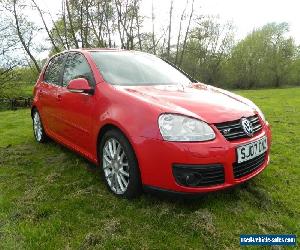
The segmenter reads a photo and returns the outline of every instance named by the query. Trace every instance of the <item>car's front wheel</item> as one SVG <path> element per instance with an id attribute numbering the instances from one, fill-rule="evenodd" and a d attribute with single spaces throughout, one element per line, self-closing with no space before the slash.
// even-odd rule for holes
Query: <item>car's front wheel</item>
<path id="1" fill-rule="evenodd" d="M 41 143 L 46 141 L 47 137 L 47 135 L 45 133 L 42 122 L 40 116 L 39 112 L 35 109 L 32 114 L 33 126 L 34 138 L 35 136 L 36 141 Z"/>
<path id="2" fill-rule="evenodd" d="M 142 189 L 141 184 L 140 173 L 136 157 L 132 147 L 127 139 L 120 131 L 116 130 L 110 130 L 105 133 L 101 141 L 99 149 L 100 150 L 99 155 L 101 157 L 100 162 L 102 173 L 107 186 L 115 195 L 127 198 L 132 198 L 136 197 L 140 194 Z"/>

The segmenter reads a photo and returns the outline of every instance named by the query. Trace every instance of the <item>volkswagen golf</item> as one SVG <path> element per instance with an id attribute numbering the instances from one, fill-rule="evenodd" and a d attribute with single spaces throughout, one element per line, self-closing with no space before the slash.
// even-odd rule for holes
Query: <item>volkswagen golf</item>
<path id="1" fill-rule="evenodd" d="M 34 98 L 31 112 L 35 139 L 41 143 L 50 138 L 78 153 L 97 165 L 100 169 L 107 187 L 117 196 L 131 198 L 138 196 L 144 189 L 178 193 L 192 194 L 215 191 L 234 186 L 250 179 L 262 172 L 268 166 L 271 138 L 271 129 L 261 110 L 251 101 L 228 91 L 198 82 L 174 65 L 153 55 L 141 52 L 112 49 L 80 49 L 62 52 L 49 59 L 41 73 L 34 88 Z"/>

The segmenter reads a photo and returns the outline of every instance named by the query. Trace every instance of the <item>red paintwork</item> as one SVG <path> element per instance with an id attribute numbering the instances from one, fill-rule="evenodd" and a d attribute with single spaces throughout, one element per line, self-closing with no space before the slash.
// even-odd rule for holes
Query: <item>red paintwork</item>
<path id="1" fill-rule="evenodd" d="M 89 90 L 92 88 L 89 85 L 88 81 L 86 79 L 82 78 L 76 78 L 78 79 L 74 79 L 70 81 L 67 87 L 68 90 Z"/>
<path id="2" fill-rule="evenodd" d="M 200 83 L 189 87 L 167 86 L 142 86 L 128 87 L 111 85 L 105 82 L 91 57 L 89 50 L 72 50 L 81 52 L 86 58 L 90 65 L 96 81 L 95 91 L 93 95 L 72 93 L 65 87 L 59 87 L 43 82 L 44 68 L 34 88 L 34 99 L 33 106 L 39 110 L 46 133 L 55 140 L 83 155 L 94 163 L 98 164 L 97 151 L 97 140 L 101 129 L 106 125 L 113 125 L 119 128 L 126 136 L 130 142 L 137 156 L 143 184 L 174 191 L 187 192 L 207 192 L 226 188 L 245 181 L 260 173 L 269 164 L 269 151 L 266 161 L 259 169 L 247 176 L 237 179 L 233 178 L 232 164 L 236 159 L 236 147 L 241 144 L 256 140 L 264 135 L 268 136 L 268 143 L 270 149 L 271 133 L 269 125 L 261 120 L 263 128 L 259 134 L 251 138 L 237 140 L 233 142 L 228 142 L 212 124 L 222 122 L 239 119 L 243 116 L 251 116 L 257 112 L 245 104 L 243 98 L 213 87 Z M 216 138 L 208 142 L 189 143 L 185 142 L 170 142 L 164 141 L 160 133 L 157 120 L 160 114 L 165 112 L 178 113 L 197 118 L 211 124 L 216 134 Z M 183 187 L 176 183 L 172 174 L 172 163 L 197 164 L 222 163 L 225 168 L 225 183 L 217 186 L 198 188 Z"/>

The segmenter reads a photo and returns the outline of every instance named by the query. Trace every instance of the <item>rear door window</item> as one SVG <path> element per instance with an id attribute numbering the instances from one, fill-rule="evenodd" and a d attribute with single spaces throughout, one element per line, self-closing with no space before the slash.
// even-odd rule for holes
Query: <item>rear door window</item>
<path id="1" fill-rule="evenodd" d="M 62 80 L 61 78 L 61 74 L 63 69 L 65 57 L 65 54 L 61 54 L 63 55 L 59 55 L 53 58 L 52 58 L 47 67 L 44 76 L 44 80 L 45 82 L 57 85 L 61 85 Z"/>

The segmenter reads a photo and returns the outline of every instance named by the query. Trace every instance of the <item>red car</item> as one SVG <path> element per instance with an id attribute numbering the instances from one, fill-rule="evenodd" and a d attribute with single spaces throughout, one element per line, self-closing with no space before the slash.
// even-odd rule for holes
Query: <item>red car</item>
<path id="1" fill-rule="evenodd" d="M 131 198 L 140 194 L 143 188 L 179 193 L 187 193 L 192 194 L 219 190 L 230 187 L 248 180 L 260 173 L 268 165 L 271 136 L 269 125 L 260 109 L 251 101 L 227 91 L 197 82 L 182 71 L 171 64 L 150 54 L 132 51 L 97 49 L 67 51 L 53 56 L 44 67 L 34 88 L 34 99 L 31 112 L 35 137 L 38 142 L 43 142 L 49 137 L 75 151 L 100 166 L 105 181 L 109 189 L 116 195 Z"/>

